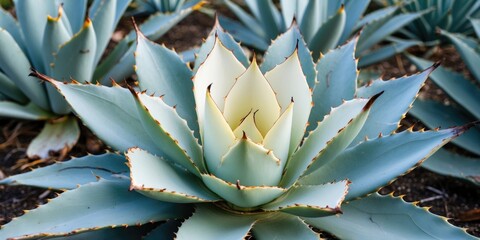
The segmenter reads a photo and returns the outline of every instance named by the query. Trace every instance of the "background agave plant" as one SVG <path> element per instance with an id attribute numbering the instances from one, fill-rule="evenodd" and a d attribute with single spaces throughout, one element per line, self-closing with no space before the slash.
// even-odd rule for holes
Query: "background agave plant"
<path id="1" fill-rule="evenodd" d="M 149 41 L 139 32 L 136 60 L 140 91 L 96 85 L 58 82 L 37 72 L 32 74 L 48 81 L 62 93 L 85 124 L 114 149 L 126 152 L 126 156 L 110 153 L 97 156 L 88 156 L 56 164 L 2 180 L 1 184 L 20 184 L 68 190 L 48 203 L 3 226 L 0 232 L 0 238 L 15 237 L 26 238 L 68 236 L 97 238 L 103 236 L 128 238 L 145 230 L 137 226 L 152 222 L 165 221 L 147 235 L 145 239 L 242 239 L 250 233 L 258 239 L 318 239 L 319 235 L 308 226 L 313 226 L 343 238 L 384 238 L 433 237 L 449 239 L 473 238 L 460 229 L 452 226 L 444 219 L 395 197 L 377 195 L 375 191 L 422 160 L 468 127 L 459 127 L 444 130 L 394 133 L 398 123 L 416 97 L 417 92 L 433 68 L 419 74 L 385 82 L 380 80 L 361 88 L 356 87 L 357 72 L 356 61 L 353 56 L 356 39 L 327 54 L 315 65 L 296 25 L 271 44 L 261 66 L 249 61 L 237 43 L 217 25 L 201 48 L 194 69 L 190 70 L 173 51 Z M 304 138 L 308 121 L 313 130 Z M 363 137 L 379 135 L 368 141 Z"/>
<path id="2" fill-rule="evenodd" d="M 480 72 L 478 68 L 480 61 L 480 54 L 478 51 L 480 44 L 478 38 L 474 39 L 460 34 L 451 33 L 441 30 L 440 34 L 450 41 L 454 45 L 477 82 L 472 81 L 467 77 L 463 75 L 441 67 L 430 76 L 434 83 L 446 92 L 454 102 L 454 104 L 446 105 L 444 103 L 432 100 L 418 100 L 410 112 L 414 116 L 431 128 L 452 126 L 459 125 L 480 120 L 480 89 L 477 84 L 480 79 Z M 427 161 L 422 166 L 432 171 L 442 174 L 456 177 L 468 180 L 476 184 L 480 184 L 480 128 L 474 127 L 463 135 L 452 142 L 470 155 L 461 154 L 441 149 Z M 431 62 L 411 55 L 407 55 L 408 59 L 421 68 L 426 68 Z M 472 23 L 477 31 L 477 36 L 480 36 L 480 21 L 472 19 Z"/>
<path id="3" fill-rule="evenodd" d="M 238 40 L 259 50 L 266 50 L 270 42 L 287 29 L 295 18 L 309 48 L 313 52 L 314 60 L 318 59 L 320 53 L 324 53 L 344 42 L 354 34 L 363 28 L 362 34 L 358 41 L 356 52 L 356 56 L 360 58 L 360 67 L 372 64 L 389 57 L 419 43 L 418 41 L 406 40 L 390 37 L 390 35 L 407 24 L 421 16 L 424 12 L 404 13 L 399 13 L 399 6 L 392 6 L 375 11 L 363 17 L 363 15 L 371 0 L 316 1 L 312 0 L 280 0 L 280 11 L 271 0 L 262 1 L 248 0 L 242 1 L 252 14 L 247 12 L 239 5 L 230 0 L 224 0 L 225 5 L 236 15 L 240 22 L 222 16 L 218 17 L 222 25 Z M 372 51 L 372 47 L 384 40 L 388 39 L 389 43 Z"/>
<path id="4" fill-rule="evenodd" d="M 79 136 L 79 128 L 74 118 L 68 117 L 61 117 L 69 114 L 71 110 L 67 103 L 55 89 L 28 76 L 29 68 L 33 67 L 39 71 L 60 80 L 69 82 L 72 77 L 81 82 L 98 80 L 103 82 L 110 77 L 117 79 L 122 79 L 133 72 L 131 65 L 122 71 L 117 71 L 134 61 L 132 43 L 134 39 L 134 32 L 119 43 L 116 49 L 105 59 L 99 64 L 103 53 L 119 20 L 130 2 L 129 0 L 114 1 L 98 0 L 93 1 L 87 13 L 87 0 L 72 0 L 68 1 L 52 0 L 43 1 L 40 5 L 34 0 L 15 1 L 15 8 L 18 21 L 8 12 L 1 8 L 0 15 L 0 41 L 3 47 L 0 53 L 0 116 L 32 120 L 48 120 L 39 136 L 33 140 L 27 151 L 28 156 L 47 157 L 50 150 L 59 150 L 65 147 L 71 148 L 76 142 Z M 166 15 L 157 14 L 149 18 L 141 27 L 151 38 L 157 38 L 196 8 L 191 6 L 174 14 Z"/>
<path id="5" fill-rule="evenodd" d="M 170 13 L 174 12 L 179 11 L 186 5 L 190 5 L 191 4 L 195 5 L 201 1 L 199 0 L 134 0 L 130 6 L 130 8 L 127 13 L 131 15 L 136 15 L 151 14 L 157 12 L 166 13 Z"/>
<path id="6" fill-rule="evenodd" d="M 470 36 L 474 35 L 474 30 L 470 22 L 470 18 L 480 18 L 480 2 L 472 0 L 461 1 L 447 0 L 435 0 L 429 1 L 415 0 L 404 2 L 406 1 L 394 0 L 379 0 L 378 2 L 386 6 L 401 6 L 401 12 L 408 13 L 423 11 L 427 11 L 422 16 L 407 25 L 398 32 L 407 38 L 422 41 L 427 45 L 434 45 L 439 43 L 439 36 L 436 32 L 436 28 L 440 28 L 452 33 L 459 33 Z"/>

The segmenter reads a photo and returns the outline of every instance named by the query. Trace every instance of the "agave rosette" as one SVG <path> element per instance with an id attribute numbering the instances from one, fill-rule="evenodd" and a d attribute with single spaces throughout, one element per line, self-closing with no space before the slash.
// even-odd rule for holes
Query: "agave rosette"
<path id="1" fill-rule="evenodd" d="M 433 67 L 419 74 L 390 81 L 379 80 L 357 89 L 356 82 L 357 76 L 356 61 L 353 57 L 356 39 L 327 54 L 314 64 L 297 27 L 293 26 L 273 43 L 260 67 L 254 59 L 250 62 L 236 42 L 217 25 L 199 51 L 194 70 L 189 69 L 173 51 L 149 41 L 138 31 L 136 65 L 140 90 L 94 85 L 60 83 L 38 73 L 33 74 L 55 85 L 86 125 L 114 149 L 126 152 L 124 156 L 110 153 L 76 159 L 5 179 L 0 183 L 32 185 L 57 189 L 70 189 L 48 203 L 5 225 L 0 232 L 0 237 L 27 236 L 62 236 L 74 233 L 83 236 L 128 236 L 127 231 L 141 232 L 138 226 L 150 222 L 166 221 L 150 232 L 146 239 L 242 239 L 251 233 L 258 239 L 319 239 L 319 234 L 312 230 L 312 226 L 344 238 L 432 237 L 447 238 L 469 237 L 464 231 L 451 225 L 444 219 L 395 197 L 377 195 L 376 191 L 423 160 L 448 141 L 464 131 L 466 127 L 430 131 L 394 133 L 398 123 L 410 106 Z M 28 229 L 20 227 L 33 222 L 37 223 Z M 370 140 L 363 140 L 367 136 L 379 136 Z M 42 219 L 47 213 L 50 219 Z"/>
<path id="2" fill-rule="evenodd" d="M 61 81 L 69 82 L 71 78 L 81 82 L 99 82 L 110 84 L 109 77 L 122 79 L 134 73 L 132 67 L 135 36 L 134 30 L 123 38 L 109 55 L 102 59 L 103 54 L 119 21 L 131 0 L 120 0 L 116 1 L 102 0 L 89 1 L 85 0 L 45 0 L 40 4 L 34 0 L 15 1 L 15 14 L 0 8 L 0 45 L 5 46 L 0 53 L 0 117 L 14 118 L 28 120 L 48 120 L 39 136 L 34 139 L 27 149 L 27 156 L 47 158 L 50 151 L 58 151 L 65 148 L 71 149 L 78 140 L 80 133 L 76 118 L 70 117 L 71 108 L 55 88 L 28 76 L 30 67 Z M 144 21 L 140 27 L 149 37 L 157 39 L 193 11 L 201 6 L 192 2 L 175 13 L 167 14 L 156 13 Z"/>

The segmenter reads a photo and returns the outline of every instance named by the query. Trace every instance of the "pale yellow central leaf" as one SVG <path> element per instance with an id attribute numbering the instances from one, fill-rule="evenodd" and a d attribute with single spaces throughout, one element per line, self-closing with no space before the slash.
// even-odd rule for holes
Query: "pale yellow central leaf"
<path id="1" fill-rule="evenodd" d="M 280 115 L 280 107 L 276 99 L 275 94 L 268 82 L 263 75 L 258 66 L 255 60 L 254 60 L 247 70 L 238 78 L 235 84 L 225 99 L 224 116 L 232 129 L 236 129 L 242 122 L 242 120 L 252 109 L 256 109 L 255 120 L 259 131 L 264 136 L 273 125 Z"/>
<path id="2" fill-rule="evenodd" d="M 256 125 L 255 120 L 255 112 L 251 111 L 243 120 L 241 124 L 234 130 L 235 137 L 238 138 L 242 138 L 244 134 L 254 142 L 256 143 L 260 143 L 263 141 L 263 137 L 261 133 L 259 131 Z"/>

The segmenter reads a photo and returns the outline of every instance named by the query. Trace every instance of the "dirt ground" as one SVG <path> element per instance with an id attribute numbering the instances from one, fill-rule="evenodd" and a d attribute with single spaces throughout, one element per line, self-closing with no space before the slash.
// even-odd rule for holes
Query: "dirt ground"
<path id="1" fill-rule="evenodd" d="M 420 206 L 431 206 L 430 212 L 451 218 L 450 222 L 457 226 L 467 228 L 469 233 L 480 237 L 480 191 L 478 187 L 470 183 L 432 173 L 421 168 L 417 168 L 406 175 L 399 178 L 390 185 L 383 188 L 380 192 L 386 194 L 394 191 L 396 195 L 405 195 L 404 200 L 409 201 L 420 201 Z M 78 144 L 68 155 L 55 156 L 50 159 L 28 160 L 25 155 L 27 145 L 40 131 L 43 123 L 11 120 L 0 120 L 0 179 L 18 173 L 28 171 L 33 168 L 66 159 L 70 156 L 81 156 L 87 153 L 104 153 L 104 145 L 86 128 L 82 126 L 82 135 Z M 54 191 L 30 187 L 0 186 L 0 225 L 7 223 L 14 217 L 22 215 L 24 210 L 35 208 L 38 204 L 44 204 L 46 200 L 57 196 Z M 163 42 L 169 47 L 173 47 L 179 51 L 185 50 L 187 46 L 200 45 L 203 38 L 207 36 L 213 23 L 212 19 L 199 13 L 193 13 L 158 41 Z M 371 68 L 382 72 L 385 78 L 398 77 L 415 71 L 407 61 L 400 56 L 378 65 Z M 450 64 L 461 71 L 465 71 L 465 67 L 458 63 L 458 56 L 450 47 L 438 51 L 443 57 L 446 65 Z M 423 90 L 426 94 L 443 98 L 439 89 L 429 82 Z M 123 21 L 121 26 L 123 30 L 131 28 L 129 19 Z M 405 125 L 412 124 L 415 120 L 407 118 L 404 122 Z M 473 220 L 467 220 L 466 215 L 473 216 Z"/>

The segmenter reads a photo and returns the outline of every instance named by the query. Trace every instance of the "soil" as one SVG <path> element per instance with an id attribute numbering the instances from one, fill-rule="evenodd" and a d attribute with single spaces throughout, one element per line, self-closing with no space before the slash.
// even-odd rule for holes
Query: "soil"
<path id="1" fill-rule="evenodd" d="M 380 191 L 383 195 L 392 192 L 396 195 L 405 195 L 404 199 L 409 202 L 420 201 L 419 206 L 431 206 L 430 212 L 451 218 L 450 223 L 460 227 L 467 228 L 468 232 L 476 236 L 480 236 L 480 222 L 479 218 L 480 204 L 480 189 L 471 183 L 433 173 L 421 168 L 417 168 L 404 176 L 400 177 L 394 182 Z M 28 160 L 25 154 L 27 145 L 41 130 L 43 123 L 12 120 L 0 120 L 0 179 L 15 174 L 28 171 L 33 168 L 68 159 L 64 153 L 47 159 Z M 57 196 L 55 191 L 23 186 L 0 186 L 0 225 L 8 223 L 12 218 L 22 215 L 24 210 L 32 209 L 40 204 L 44 204 L 48 199 Z M 165 43 L 169 47 L 181 51 L 193 45 L 199 46 L 210 30 L 214 21 L 201 13 L 195 12 L 166 34 L 159 42 Z M 410 74 L 416 71 L 404 58 L 399 56 L 370 68 L 379 71 L 383 74 L 384 78 L 399 77 L 406 74 Z M 68 156 L 81 156 L 87 153 L 101 153 L 105 151 L 105 146 L 86 128 L 82 126 L 82 134 L 78 143 Z M 460 71 L 466 71 L 464 66 L 458 63 L 458 54 L 451 48 L 446 47 L 439 50 L 445 59 L 444 65 L 453 66 Z M 422 92 L 428 96 L 438 96 L 441 100 L 445 99 L 443 93 L 431 83 L 427 83 Z M 131 27 L 130 22 L 127 18 L 123 23 L 120 31 L 124 32 Z M 407 126 L 418 121 L 407 118 L 402 123 Z M 463 216 L 469 213 L 474 216 L 477 220 L 469 220 Z M 422 53 L 422 48 L 414 50 Z"/>

